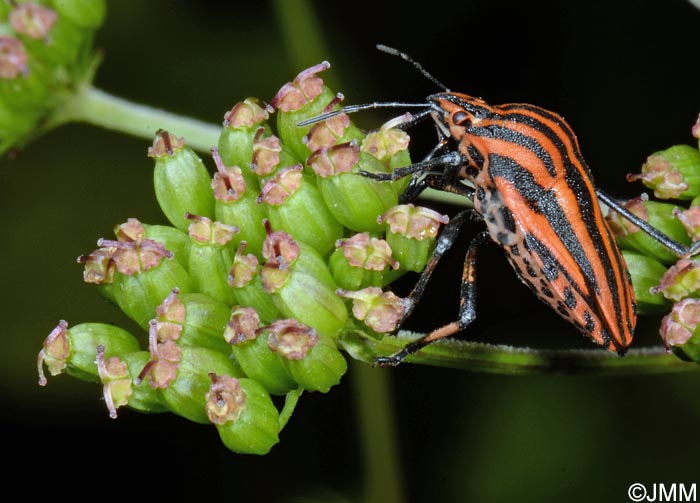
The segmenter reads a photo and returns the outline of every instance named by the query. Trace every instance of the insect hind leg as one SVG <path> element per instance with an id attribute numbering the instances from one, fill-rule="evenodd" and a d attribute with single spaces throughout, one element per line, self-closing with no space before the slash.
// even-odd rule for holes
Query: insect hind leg
<path id="1" fill-rule="evenodd" d="M 610 208 L 635 225 L 641 230 L 680 258 L 685 258 L 693 256 L 700 253 L 700 241 L 695 242 L 690 247 L 676 241 L 657 229 L 641 218 L 629 211 L 621 204 L 600 189 L 596 189 L 596 194 L 601 201 Z"/>
<path id="2" fill-rule="evenodd" d="M 464 262 L 460 295 L 460 306 L 458 319 L 432 331 L 420 339 L 409 344 L 393 355 L 378 357 L 374 360 L 374 364 L 383 367 L 397 365 L 407 357 L 417 352 L 421 349 L 435 341 L 455 334 L 467 328 L 476 319 L 476 266 L 477 256 L 480 246 L 487 241 L 489 236 L 488 231 L 482 231 L 470 243 Z M 418 300 L 423 293 L 428 278 L 434 269 L 436 263 L 443 254 L 438 255 L 436 247 L 436 253 L 431 260 L 408 298 L 409 302 L 404 319 L 409 315 Z M 460 224 L 468 217 L 470 211 L 464 211 L 457 215 L 462 217 Z"/>

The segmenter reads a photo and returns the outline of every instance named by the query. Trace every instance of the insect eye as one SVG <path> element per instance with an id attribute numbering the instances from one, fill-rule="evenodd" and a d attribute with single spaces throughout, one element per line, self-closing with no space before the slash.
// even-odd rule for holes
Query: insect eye
<path id="1" fill-rule="evenodd" d="M 462 111 L 457 111 L 457 112 L 453 114 L 452 118 L 453 122 L 457 125 L 462 125 L 467 122 L 469 118 L 467 113 L 466 113 Z"/>

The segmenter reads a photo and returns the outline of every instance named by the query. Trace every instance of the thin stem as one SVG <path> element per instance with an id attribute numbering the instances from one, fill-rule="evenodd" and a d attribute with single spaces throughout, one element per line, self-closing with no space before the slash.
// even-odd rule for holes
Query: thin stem
<path id="1" fill-rule="evenodd" d="M 51 124 L 47 125 L 48 129 L 67 122 L 85 122 L 112 130 L 151 140 L 158 129 L 164 129 L 178 136 L 184 137 L 190 147 L 207 153 L 210 148 L 217 145 L 221 127 L 148 106 L 136 103 L 117 97 L 91 86 L 86 85 L 53 115 Z"/>
<path id="2" fill-rule="evenodd" d="M 360 444 L 363 450 L 364 492 L 362 500 L 367 503 L 398 503 L 404 500 L 403 488 L 396 427 L 390 389 L 389 374 L 371 368 L 356 361 L 352 361 L 350 374 L 355 392 L 355 396 L 359 397 L 356 402 L 358 429 Z"/>
<path id="3" fill-rule="evenodd" d="M 294 390 L 289 391 L 286 395 L 284 405 L 280 413 L 279 420 L 279 430 L 281 431 L 286 425 L 294 411 L 295 408 L 300 397 L 303 392 L 303 388 L 300 387 Z"/>
<path id="4" fill-rule="evenodd" d="M 700 370 L 700 365 L 684 362 L 661 347 L 631 349 L 624 358 L 603 350 L 556 350 L 525 348 L 452 340 L 445 340 L 431 345 L 405 360 L 409 362 L 488 373 L 516 375 L 555 373 L 568 374 L 631 375 L 670 373 Z M 354 358 L 371 364 L 377 356 L 392 354 L 423 334 L 400 332 L 397 337 L 387 336 L 379 341 L 359 331 L 348 331 L 343 335 L 341 342 L 345 350 Z"/>

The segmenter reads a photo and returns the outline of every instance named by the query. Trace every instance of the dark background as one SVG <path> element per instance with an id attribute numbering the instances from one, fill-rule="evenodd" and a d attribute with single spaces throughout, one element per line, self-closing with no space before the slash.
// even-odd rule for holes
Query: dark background
<path id="1" fill-rule="evenodd" d="M 185 497 L 253 498 L 257 501 L 355 501 L 361 492 L 364 462 L 355 418 L 361 396 L 350 374 L 327 395 L 304 395 L 280 442 L 267 457 L 239 456 L 226 451 L 213 430 L 170 415 L 147 416 L 124 410 L 116 422 L 108 418 L 97 387 L 63 376 L 51 379 L 46 390 L 36 386 L 35 358 L 42 341 L 58 320 L 114 322 L 128 328 L 133 326 L 84 283 L 74 258 L 95 248 L 96 238 L 111 235 L 112 226 L 134 215 L 149 223 L 165 223 L 152 194 L 151 161 L 145 156 L 148 142 L 84 125 L 68 125 L 33 142 L 14 161 L 0 160 L 0 215 L 3 226 L 0 279 L 6 293 L 2 305 L 3 348 L 0 366 L 0 415 L 5 441 L 0 455 L 10 467 L 10 484 L 21 474 L 30 478 L 29 486 L 17 486 L 40 497 L 57 493 L 80 500 L 100 498 L 101 491 L 119 491 L 124 498 Z M 436 89 L 409 66 L 374 49 L 378 42 L 409 52 L 452 90 L 480 96 L 492 103 L 527 101 L 560 112 L 573 125 L 598 185 L 618 196 L 635 196 L 643 187 L 626 183 L 624 174 L 638 169 L 648 154 L 676 143 L 695 143 L 689 132 L 700 110 L 698 40 L 700 13 L 686 1 L 499 1 L 417 2 L 310 2 L 327 46 L 322 57 L 333 63 L 326 80 L 351 103 L 420 99 Z M 488 375 L 405 364 L 394 370 L 374 369 L 390 375 L 406 501 L 626 501 L 630 483 L 698 483 L 699 374 L 615 377 L 549 375 L 518 377 Z M 272 2 L 189 2 L 184 0 L 110 1 L 108 19 L 96 38 L 105 56 L 95 84 L 114 94 L 217 124 L 234 103 L 252 94 L 267 101 L 302 68 L 291 55 Z M 480 263 L 479 318 L 470 338 L 555 347 L 591 347 L 530 294 L 515 278 L 495 246 Z M 437 274 L 427 302 L 416 311 L 414 328 L 430 328 L 456 314 L 461 247 Z M 658 344 L 655 328 L 659 319 L 642 319 L 636 345 Z M 430 127 L 414 132 L 416 156 L 435 139 Z M 372 128 L 392 114 L 367 113 L 355 118 L 360 127 Z M 464 244 L 476 227 L 464 230 Z"/>

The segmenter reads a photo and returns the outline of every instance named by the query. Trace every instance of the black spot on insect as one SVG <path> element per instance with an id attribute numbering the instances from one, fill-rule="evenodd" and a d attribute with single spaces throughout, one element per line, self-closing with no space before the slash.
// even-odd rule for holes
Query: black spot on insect
<path id="1" fill-rule="evenodd" d="M 519 256 L 520 254 L 520 250 L 517 244 L 513 244 L 510 248 L 510 253 L 515 256 Z"/>
<path id="2" fill-rule="evenodd" d="M 458 111 L 452 115 L 452 120 L 456 125 L 463 125 L 467 122 L 469 118 L 468 114 L 462 111 Z"/>
<path id="3" fill-rule="evenodd" d="M 532 277 L 538 277 L 539 275 L 539 274 L 530 264 L 526 265 L 526 273 Z"/>
<path id="4" fill-rule="evenodd" d="M 484 160 L 480 153 L 473 145 L 469 145 L 467 149 L 467 155 L 473 162 L 477 166 L 483 166 Z M 478 174 L 478 169 L 477 172 Z"/>
<path id="5" fill-rule="evenodd" d="M 585 310 L 584 312 L 585 328 L 587 332 L 592 332 L 595 328 L 595 322 L 591 314 L 588 310 Z"/>
<path id="6" fill-rule="evenodd" d="M 479 171 L 476 167 L 469 165 L 465 167 L 465 172 L 467 176 L 473 178 L 479 175 Z"/>
<path id="7" fill-rule="evenodd" d="M 516 226 L 514 218 L 512 213 L 507 207 L 503 206 L 500 210 L 502 222 L 505 227 L 509 232 L 514 233 L 516 232 Z"/>
<path id="8" fill-rule="evenodd" d="M 562 316 L 567 317 L 569 316 L 569 311 L 563 302 L 559 301 L 558 300 L 556 307 L 556 309 Z"/>
<path id="9" fill-rule="evenodd" d="M 574 309 L 577 305 L 577 301 L 575 296 L 572 291 L 569 287 L 565 287 L 564 292 L 564 299 L 566 304 L 570 309 Z"/>
<path id="10" fill-rule="evenodd" d="M 544 286 L 541 286 L 540 291 L 544 296 L 551 298 L 555 297 L 554 296 L 550 288 L 546 286 L 542 285 Z"/>
<path id="11" fill-rule="evenodd" d="M 478 201 L 482 201 L 484 200 L 486 196 L 486 192 L 485 191 L 482 187 L 478 187 L 476 191 L 476 197 Z"/>
<path id="12" fill-rule="evenodd" d="M 512 235 L 506 232 L 498 232 L 496 236 L 499 243 L 503 245 L 508 245 L 510 241 L 510 236 Z"/>

